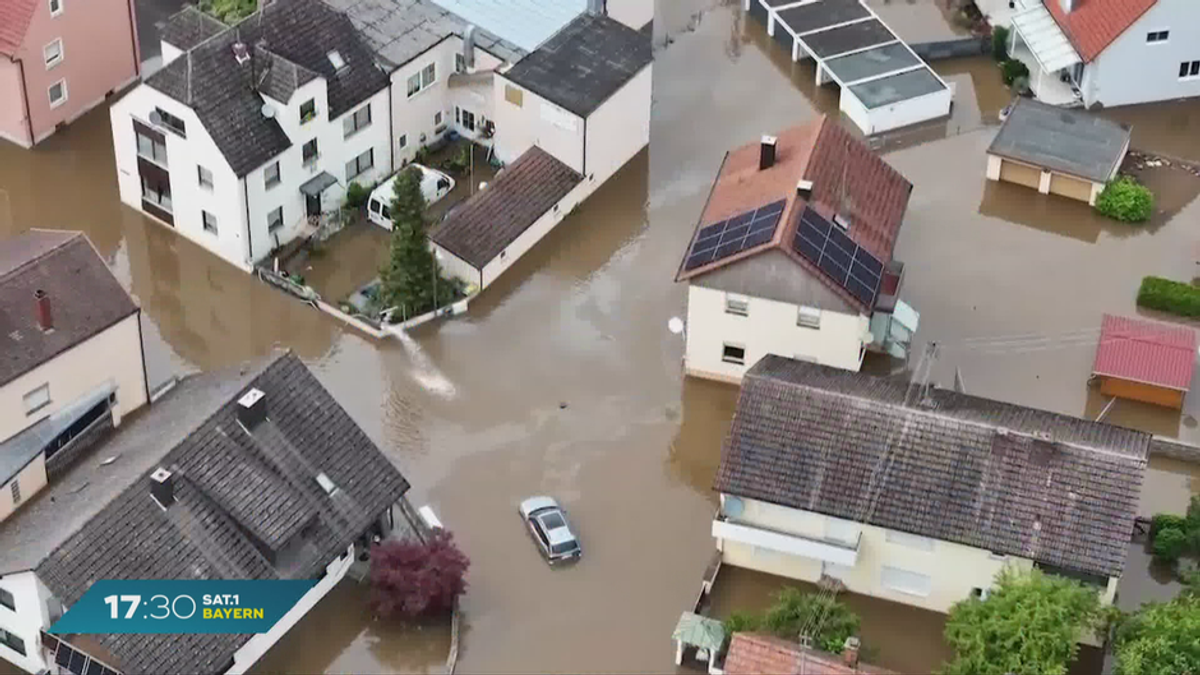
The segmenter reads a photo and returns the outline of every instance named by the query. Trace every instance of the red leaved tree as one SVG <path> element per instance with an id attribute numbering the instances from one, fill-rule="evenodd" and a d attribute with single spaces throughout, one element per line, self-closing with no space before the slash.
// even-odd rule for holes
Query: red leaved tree
<path id="1" fill-rule="evenodd" d="M 470 563 L 467 557 L 456 545 L 451 534 L 443 530 L 437 530 L 426 543 L 407 541 L 389 541 L 372 547 L 370 576 L 372 588 L 370 604 L 376 615 L 387 618 L 397 615 L 412 618 L 451 611 L 456 600 L 466 589 L 465 575 Z"/>

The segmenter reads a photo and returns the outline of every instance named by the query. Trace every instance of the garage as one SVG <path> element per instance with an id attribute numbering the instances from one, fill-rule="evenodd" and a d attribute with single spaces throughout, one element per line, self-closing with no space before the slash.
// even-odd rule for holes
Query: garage
<path id="1" fill-rule="evenodd" d="M 1039 188 L 1040 184 L 1041 170 L 1031 166 L 1025 165 L 1009 160 L 1002 160 L 999 178 L 1001 181 L 1014 183 L 1035 189 Z"/>
<path id="2" fill-rule="evenodd" d="M 1099 382 L 1101 395 L 1139 401 L 1178 410 L 1182 408 L 1195 369 L 1198 339 L 1194 330 L 1186 326 L 1105 314 L 1102 321 L 1099 341 L 1091 376 Z"/>
<path id="3" fill-rule="evenodd" d="M 1052 174 L 1049 189 L 1049 193 L 1087 202 L 1090 201 L 1092 192 L 1092 183 L 1061 174 Z"/>

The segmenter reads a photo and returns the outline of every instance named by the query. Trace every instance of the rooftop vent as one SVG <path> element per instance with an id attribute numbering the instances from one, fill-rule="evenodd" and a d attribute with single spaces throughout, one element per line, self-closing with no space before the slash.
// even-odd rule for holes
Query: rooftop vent
<path id="1" fill-rule="evenodd" d="M 587 0 L 587 11 L 589 14 L 598 16 L 605 14 L 605 10 L 606 0 Z"/>
<path id="2" fill-rule="evenodd" d="M 53 330 L 53 323 L 50 298 L 44 290 L 39 289 L 34 292 L 35 306 L 35 313 L 40 329 L 44 332 L 48 332 Z"/>
<path id="3" fill-rule="evenodd" d="M 151 474 L 150 479 L 151 483 L 150 488 L 151 494 L 161 507 L 165 509 L 169 508 L 175 501 L 174 495 L 173 476 L 172 472 L 164 468 L 160 467 Z"/>
<path id="4" fill-rule="evenodd" d="M 848 230 L 850 226 L 851 222 L 849 217 L 839 213 L 834 215 L 833 222 L 843 230 Z"/>
<path id="5" fill-rule="evenodd" d="M 328 476 L 323 471 L 316 476 L 317 482 L 326 493 L 331 495 L 337 490 L 336 486 Z"/>
<path id="6" fill-rule="evenodd" d="M 761 139 L 760 148 L 760 162 L 759 169 L 764 170 L 772 167 L 775 163 L 777 138 L 773 136 L 763 135 Z"/>
<path id="7" fill-rule="evenodd" d="M 474 54 L 476 27 L 473 25 L 468 25 L 464 31 L 463 38 L 462 55 L 465 66 L 468 70 L 473 68 L 475 64 Z"/>
<path id="8" fill-rule="evenodd" d="M 255 388 L 251 388 L 238 400 L 237 411 L 237 419 L 249 432 L 266 419 L 267 414 L 265 396 L 263 392 Z"/>
<path id="9" fill-rule="evenodd" d="M 236 60 L 239 65 L 242 65 L 246 63 L 250 60 L 250 55 L 246 44 L 239 41 L 232 45 L 232 50 Z"/>
<path id="10" fill-rule="evenodd" d="M 806 200 L 811 198 L 813 189 L 813 182 L 810 180 L 800 180 L 797 185 L 797 195 L 798 197 Z"/>

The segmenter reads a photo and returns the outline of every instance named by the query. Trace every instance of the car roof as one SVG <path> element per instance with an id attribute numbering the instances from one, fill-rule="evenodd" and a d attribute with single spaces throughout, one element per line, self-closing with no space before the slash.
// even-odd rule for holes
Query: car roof
<path id="1" fill-rule="evenodd" d="M 576 539 L 568 526 L 562 527 L 547 531 L 547 534 L 550 544 L 553 545 L 573 541 Z"/>

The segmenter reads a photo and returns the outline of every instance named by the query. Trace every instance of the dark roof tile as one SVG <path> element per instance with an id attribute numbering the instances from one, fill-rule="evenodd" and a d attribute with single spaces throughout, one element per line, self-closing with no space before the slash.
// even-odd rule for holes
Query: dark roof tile
<path id="1" fill-rule="evenodd" d="M 202 42 L 226 30 L 227 26 L 217 19 L 206 14 L 193 5 L 189 5 L 167 19 L 159 32 L 160 39 L 182 51 L 187 51 L 195 47 Z"/>

